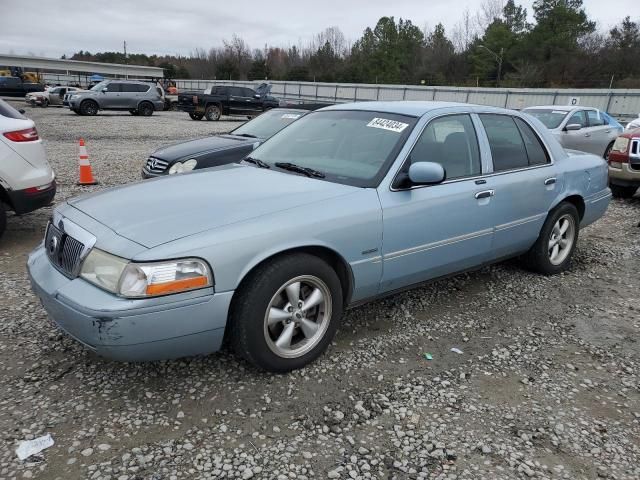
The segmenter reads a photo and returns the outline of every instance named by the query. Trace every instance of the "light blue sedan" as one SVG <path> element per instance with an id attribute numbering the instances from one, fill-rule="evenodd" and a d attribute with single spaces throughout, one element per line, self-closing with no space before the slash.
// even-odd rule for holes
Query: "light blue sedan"
<path id="1" fill-rule="evenodd" d="M 225 336 L 238 354 L 260 367 L 277 373 L 305 366 L 324 352 L 338 328 L 344 309 L 421 283 L 509 258 L 521 256 L 526 266 L 545 275 L 567 270 L 581 229 L 604 215 L 610 200 L 606 162 L 596 155 L 565 151 L 540 121 L 515 111 L 462 104 L 419 102 L 370 103 L 338 105 L 308 114 L 267 141 L 240 163 L 126 186 L 71 200 L 56 207 L 43 243 L 27 259 L 33 288 L 49 314 L 64 331 L 100 355 L 127 361 L 152 360 L 215 352 Z"/>

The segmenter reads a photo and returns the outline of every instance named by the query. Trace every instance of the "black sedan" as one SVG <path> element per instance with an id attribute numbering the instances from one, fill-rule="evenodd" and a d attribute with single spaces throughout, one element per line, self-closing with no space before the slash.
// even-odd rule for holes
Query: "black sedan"
<path id="1" fill-rule="evenodd" d="M 310 108 L 280 108 L 270 110 L 226 134 L 208 137 L 176 144 L 157 150 L 151 154 L 142 169 L 142 178 L 148 178 L 181 173 L 192 170 L 219 166 L 241 160 L 260 144 L 291 123 L 308 113 Z"/>

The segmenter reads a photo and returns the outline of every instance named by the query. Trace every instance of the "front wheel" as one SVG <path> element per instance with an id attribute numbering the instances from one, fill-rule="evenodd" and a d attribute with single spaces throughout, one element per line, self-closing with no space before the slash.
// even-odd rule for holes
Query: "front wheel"
<path id="1" fill-rule="evenodd" d="M 634 186 L 625 186 L 615 185 L 611 184 L 610 187 L 613 197 L 617 198 L 626 199 L 633 197 L 637 191 L 638 187 Z"/>
<path id="2" fill-rule="evenodd" d="M 545 275 L 551 275 L 563 272 L 569 268 L 574 251 L 577 244 L 579 232 L 579 216 L 577 208 L 572 204 L 567 202 L 563 202 L 550 212 L 543 226 L 537 241 L 524 257 L 525 264 L 532 270 Z"/>
<path id="3" fill-rule="evenodd" d="M 81 103 L 80 107 L 80 111 L 81 115 L 86 115 L 93 116 L 97 114 L 98 112 L 98 106 L 96 102 L 90 100 L 86 100 Z"/>
<path id="4" fill-rule="evenodd" d="M 49 101 L 46 99 L 44 99 L 41 105 L 42 108 L 45 108 L 49 106 Z"/>
<path id="5" fill-rule="evenodd" d="M 217 105 L 211 105 L 206 108 L 205 112 L 205 116 L 208 121 L 217 121 L 221 118 L 222 112 L 221 108 Z"/>
<path id="6" fill-rule="evenodd" d="M 324 261 L 312 255 L 299 253 L 276 258 L 258 267 L 240 287 L 233 302 L 230 319 L 229 336 L 236 353 L 258 367 L 273 372 L 285 372 L 303 367 L 318 358 L 328 346 L 336 332 L 342 315 L 343 303 L 341 284 L 336 272 Z"/>

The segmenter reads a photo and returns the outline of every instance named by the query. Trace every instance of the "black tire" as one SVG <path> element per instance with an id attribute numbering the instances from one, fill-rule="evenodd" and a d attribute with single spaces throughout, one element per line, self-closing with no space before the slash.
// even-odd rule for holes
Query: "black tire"
<path id="1" fill-rule="evenodd" d="M 214 105 L 208 105 L 205 111 L 205 118 L 209 121 L 218 121 L 222 115 L 222 110 L 220 106 L 216 104 Z"/>
<path id="2" fill-rule="evenodd" d="M 614 142 L 611 142 L 607 147 L 603 156 L 604 159 L 608 161 L 608 158 L 611 151 L 614 145 Z"/>
<path id="3" fill-rule="evenodd" d="M 274 258 L 264 263 L 251 273 L 242 283 L 238 289 L 232 303 L 227 334 L 231 344 L 236 353 L 254 365 L 268 371 L 280 373 L 287 372 L 304 366 L 318 358 L 326 349 L 336 333 L 342 316 L 343 304 L 341 283 L 336 273 L 326 262 L 315 256 L 303 253 L 299 253 Z M 269 332 L 266 326 L 266 314 L 281 287 L 300 276 L 307 276 L 320 280 L 328 293 L 322 297 L 331 308 L 328 317 L 324 317 L 327 323 L 321 328 L 315 341 L 311 343 L 313 347 L 297 356 L 288 358 L 278 355 L 269 344 L 267 338 Z M 279 321 L 275 328 L 286 328 L 284 319 L 281 326 Z M 302 335 L 302 329 L 296 328 L 296 335 Z"/>
<path id="4" fill-rule="evenodd" d="M 0 238 L 2 237 L 6 229 L 6 212 L 4 204 L 0 201 Z"/>
<path id="5" fill-rule="evenodd" d="M 190 118 L 195 121 L 199 121 L 202 120 L 203 116 L 203 114 L 193 113 L 189 113 Z"/>
<path id="6" fill-rule="evenodd" d="M 49 101 L 46 99 L 44 99 L 41 105 L 42 108 L 47 108 L 49 105 Z"/>
<path id="7" fill-rule="evenodd" d="M 129 113 L 134 116 L 138 116 L 139 114 L 138 110 L 132 109 L 128 111 L 130 112 Z"/>
<path id="8" fill-rule="evenodd" d="M 80 111 L 76 109 L 71 109 L 71 111 L 77 115 L 81 115 Z"/>
<path id="9" fill-rule="evenodd" d="M 613 197 L 617 198 L 626 199 L 633 197 L 637 191 L 638 187 L 634 186 L 623 186 L 611 184 L 610 186 L 612 193 Z"/>
<path id="10" fill-rule="evenodd" d="M 140 103 L 137 110 L 138 110 L 139 115 L 144 116 L 149 116 L 153 115 L 154 111 L 154 105 L 149 102 L 143 102 L 141 103 Z"/>
<path id="11" fill-rule="evenodd" d="M 580 220 L 577 208 L 572 204 L 568 202 L 562 202 L 550 212 L 542 228 L 539 236 L 536 242 L 530 250 L 524 255 L 523 259 L 526 266 L 533 271 L 546 275 L 554 275 L 563 272 L 569 268 L 578 241 L 579 233 L 579 226 Z M 553 263 L 550 257 L 550 243 L 553 239 L 555 225 L 559 220 L 564 218 L 571 218 L 573 223 L 572 227 L 574 232 L 572 242 L 564 260 L 557 264 Z"/>
<path id="12" fill-rule="evenodd" d="M 91 100 L 84 100 L 80 105 L 80 114 L 83 115 L 87 115 L 92 116 L 97 115 L 99 109 L 98 105 L 95 101 Z"/>

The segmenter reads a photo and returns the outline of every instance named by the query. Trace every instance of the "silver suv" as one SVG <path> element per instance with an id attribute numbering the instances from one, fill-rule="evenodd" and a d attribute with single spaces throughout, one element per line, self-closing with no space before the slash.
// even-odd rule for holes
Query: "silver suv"
<path id="1" fill-rule="evenodd" d="M 155 110 L 164 110 L 163 90 L 154 84 L 140 81 L 122 80 L 107 80 L 97 84 L 88 91 L 80 92 L 69 97 L 69 108 L 76 113 L 82 115 L 96 115 L 99 110 L 127 110 L 133 115 L 151 116 Z"/>

